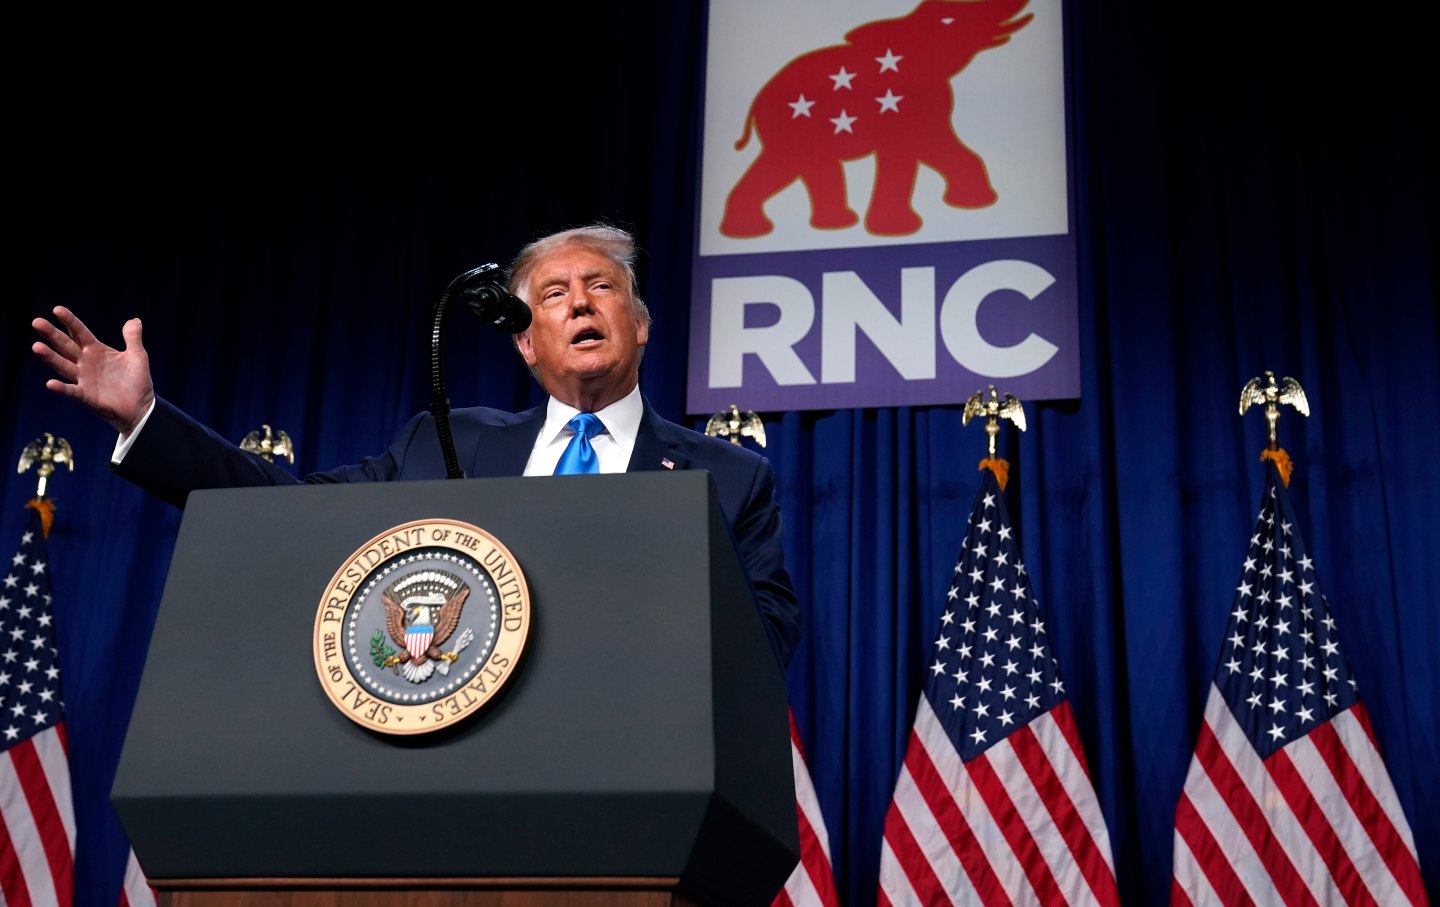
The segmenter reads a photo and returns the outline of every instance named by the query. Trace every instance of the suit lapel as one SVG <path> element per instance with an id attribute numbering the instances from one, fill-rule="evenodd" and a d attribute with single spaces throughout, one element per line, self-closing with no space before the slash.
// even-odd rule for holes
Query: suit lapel
<path id="1" fill-rule="evenodd" d="M 467 475 L 474 477 L 499 477 L 523 475 L 537 436 L 544 422 L 546 408 L 544 404 L 519 414 L 517 422 L 505 427 L 489 428 L 483 431 L 481 442 L 476 445 Z"/>
<path id="2" fill-rule="evenodd" d="M 631 472 L 665 470 L 678 470 L 686 468 L 687 456 L 679 449 L 679 441 L 674 426 L 659 417 L 652 409 L 648 399 L 643 399 L 644 411 L 627 471 Z"/>

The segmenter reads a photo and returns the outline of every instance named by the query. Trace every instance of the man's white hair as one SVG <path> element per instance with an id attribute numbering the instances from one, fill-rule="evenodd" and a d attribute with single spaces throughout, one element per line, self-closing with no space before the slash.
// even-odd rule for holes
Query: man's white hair
<path id="1" fill-rule="evenodd" d="M 627 289 L 635 311 L 648 326 L 652 321 L 647 306 L 639 295 L 634 266 L 636 251 L 634 238 L 628 231 L 603 223 L 594 223 L 545 236 L 526 245 L 517 256 L 511 266 L 508 287 L 510 293 L 529 303 L 529 281 L 537 264 L 551 254 L 567 247 L 578 246 L 590 249 L 603 255 L 623 269 L 628 284 Z"/>

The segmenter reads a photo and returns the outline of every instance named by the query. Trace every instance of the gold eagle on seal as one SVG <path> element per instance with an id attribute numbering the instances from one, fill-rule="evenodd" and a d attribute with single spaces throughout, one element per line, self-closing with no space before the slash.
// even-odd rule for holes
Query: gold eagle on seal
<path id="1" fill-rule="evenodd" d="M 470 587 L 448 572 L 431 570 L 405 576 L 380 594 L 384 604 L 387 632 L 400 649 L 383 663 L 413 683 L 425 682 L 437 669 L 444 675 L 458 658 L 460 652 L 473 640 L 473 633 L 467 628 L 449 653 L 441 648 L 454 633 L 470 591 Z"/>

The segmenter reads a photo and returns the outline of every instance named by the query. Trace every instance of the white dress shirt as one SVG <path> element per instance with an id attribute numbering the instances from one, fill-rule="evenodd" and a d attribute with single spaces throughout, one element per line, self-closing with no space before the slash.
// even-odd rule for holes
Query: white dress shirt
<path id="1" fill-rule="evenodd" d="M 590 440 L 597 455 L 600 473 L 625 473 L 632 455 L 643 415 L 643 402 L 637 385 L 627 396 L 595 413 L 606 429 Z M 575 433 L 566 424 L 580 411 L 551 397 L 548 402 L 546 418 L 537 438 L 524 471 L 525 476 L 552 475 L 561 456 Z"/>

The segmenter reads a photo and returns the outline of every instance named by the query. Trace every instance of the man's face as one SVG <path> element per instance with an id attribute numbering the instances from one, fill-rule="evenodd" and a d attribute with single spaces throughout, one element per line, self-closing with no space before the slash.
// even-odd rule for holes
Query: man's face
<path id="1" fill-rule="evenodd" d="M 635 311 L 624 269 L 600 253 L 583 246 L 567 246 L 540 260 L 530 275 L 527 296 L 533 315 L 531 326 L 516 338 L 517 348 L 546 391 L 563 402 L 590 412 L 627 395 L 637 382 L 640 351 L 648 339 L 648 325 Z"/>

